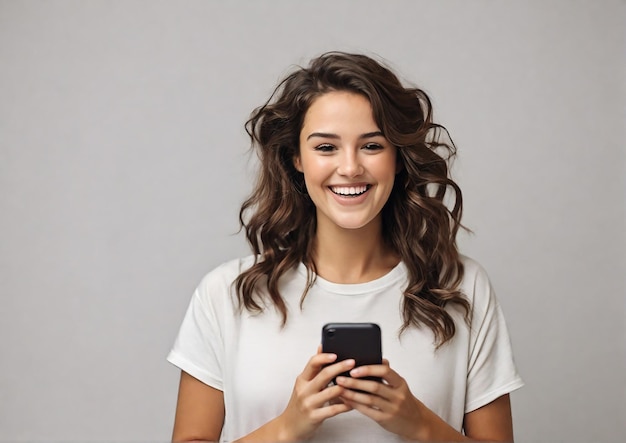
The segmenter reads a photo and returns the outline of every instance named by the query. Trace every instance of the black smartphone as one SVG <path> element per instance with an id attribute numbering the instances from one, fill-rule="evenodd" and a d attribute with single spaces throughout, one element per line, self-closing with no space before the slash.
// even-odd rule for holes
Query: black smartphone
<path id="1" fill-rule="evenodd" d="M 366 365 L 381 364 L 382 360 L 381 329 L 376 323 L 330 323 L 323 326 L 322 331 L 322 352 L 327 353 L 333 353 L 337 355 L 337 362 L 351 358 L 355 360 L 355 367 Z M 382 381 L 379 377 L 363 377 L 366 379 L 378 381 Z M 339 375 L 350 377 L 349 372 L 345 372 Z"/>

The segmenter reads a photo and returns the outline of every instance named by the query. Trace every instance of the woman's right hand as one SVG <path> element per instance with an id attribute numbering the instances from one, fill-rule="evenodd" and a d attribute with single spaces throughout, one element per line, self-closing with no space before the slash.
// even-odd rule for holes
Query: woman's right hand
<path id="1" fill-rule="evenodd" d="M 318 347 L 318 353 L 309 360 L 301 374 L 297 376 L 291 396 L 287 406 L 282 414 L 251 433 L 237 440 L 237 443 L 260 442 L 296 442 L 310 439 L 316 430 L 326 419 L 348 411 L 352 409 L 339 398 L 344 392 L 346 388 L 336 385 L 329 386 L 330 382 L 338 375 L 354 368 L 356 362 L 352 359 L 334 363 L 337 358 L 335 354 L 322 353 Z"/>
<path id="2" fill-rule="evenodd" d="M 338 357 L 334 354 L 322 353 L 318 353 L 309 360 L 303 371 L 296 379 L 290 400 L 285 410 L 276 420 L 279 431 L 279 441 L 299 441 L 309 439 L 324 420 L 353 409 L 338 399 L 346 389 L 336 385 L 329 386 L 330 381 L 343 372 L 351 370 L 355 365 L 355 361 L 351 359 L 332 364 Z"/>

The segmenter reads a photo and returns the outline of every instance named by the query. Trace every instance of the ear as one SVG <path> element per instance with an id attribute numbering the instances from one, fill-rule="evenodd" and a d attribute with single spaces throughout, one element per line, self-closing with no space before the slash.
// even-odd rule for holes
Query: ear
<path id="1" fill-rule="evenodd" d="M 299 155 L 294 155 L 293 159 L 293 163 L 296 170 L 302 173 L 303 171 L 301 163 L 301 159 Z"/>

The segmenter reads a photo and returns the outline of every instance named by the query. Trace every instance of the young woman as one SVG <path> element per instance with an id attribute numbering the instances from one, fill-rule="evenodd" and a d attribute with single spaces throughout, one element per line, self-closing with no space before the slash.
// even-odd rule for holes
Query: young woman
<path id="1" fill-rule="evenodd" d="M 447 160 L 455 153 L 453 144 L 438 137 L 446 130 L 433 122 L 431 104 L 423 90 L 404 86 L 390 70 L 367 56 L 334 52 L 322 55 L 285 78 L 267 103 L 255 111 L 246 126 L 260 159 L 259 179 L 250 198 L 242 206 L 240 218 L 254 255 L 226 263 L 206 275 L 195 292 L 168 361 L 182 369 L 173 439 L 266 442 L 295 441 L 458 441 L 467 440 L 511 441 L 513 436 L 509 393 L 523 385 L 515 367 L 505 321 L 484 270 L 475 262 L 459 253 L 454 239 L 460 226 L 462 203 L 461 191 L 448 175 Z M 329 322 L 375 322 L 382 328 L 383 364 L 355 367 L 354 360 L 336 361 L 336 355 L 322 353 L 319 347 L 322 326 Z M 336 385 L 329 382 L 347 370 L 352 377 L 338 377 Z M 367 376 L 381 377 L 382 382 L 367 380 Z"/>

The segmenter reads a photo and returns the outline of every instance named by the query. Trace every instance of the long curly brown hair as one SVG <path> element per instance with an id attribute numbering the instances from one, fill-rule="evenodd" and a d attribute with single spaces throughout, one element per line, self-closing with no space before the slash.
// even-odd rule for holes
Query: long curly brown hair
<path id="1" fill-rule="evenodd" d="M 409 283 L 403 294 L 403 324 L 400 333 L 410 326 L 430 328 L 439 347 L 455 335 L 454 319 L 444 308 L 451 303 L 461 307 L 467 320 L 470 308 L 468 301 L 458 289 L 464 271 L 456 244 L 456 235 L 461 226 L 462 196 L 460 188 L 449 176 L 448 162 L 457 152 L 444 127 L 433 122 L 431 101 L 425 92 L 415 87 L 404 87 L 394 73 L 375 60 L 365 55 L 331 52 L 313 59 L 307 68 L 298 68 L 281 82 L 265 104 L 254 111 L 245 126 L 260 160 L 260 169 L 256 185 L 251 195 L 242 205 L 239 216 L 241 226 L 256 258 L 254 264 L 239 275 L 235 282 L 240 305 L 252 312 L 261 312 L 268 300 L 281 312 L 284 326 L 288 317 L 287 307 L 279 291 L 280 277 L 302 262 L 308 270 L 308 286 L 303 290 L 302 301 L 315 279 L 315 264 L 312 257 L 316 226 L 316 209 L 306 192 L 303 174 L 296 170 L 293 162 L 299 151 L 299 137 L 306 112 L 316 98 L 330 91 L 346 91 L 361 94 L 367 98 L 372 106 L 374 119 L 384 135 L 396 148 L 402 168 L 397 175 L 391 195 L 382 212 L 384 240 L 407 266 Z M 264 286 L 267 291 L 256 291 Z"/>

